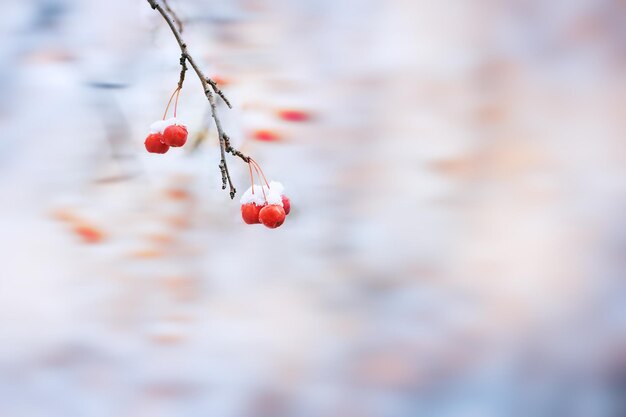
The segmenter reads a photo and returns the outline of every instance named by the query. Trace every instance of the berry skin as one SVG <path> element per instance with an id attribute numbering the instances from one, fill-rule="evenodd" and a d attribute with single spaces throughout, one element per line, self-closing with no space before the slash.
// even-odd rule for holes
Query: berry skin
<path id="1" fill-rule="evenodd" d="M 283 206 L 283 208 L 286 216 L 287 215 L 290 213 L 290 202 L 289 198 L 283 195 L 282 197 L 281 195 Z"/>
<path id="2" fill-rule="evenodd" d="M 186 143 L 188 134 L 187 130 L 185 126 L 177 125 L 170 125 L 164 130 L 163 135 L 163 143 L 170 146 L 175 147 L 181 147 Z"/>
<path id="3" fill-rule="evenodd" d="M 302 122 L 310 120 L 310 115 L 304 111 L 296 110 L 282 110 L 278 112 L 278 116 L 282 119 L 286 121 L 295 122 Z"/>
<path id="4" fill-rule="evenodd" d="M 259 206 L 253 203 L 242 204 L 241 208 L 242 218 L 246 224 L 260 224 L 259 217 L 259 213 L 264 206 Z"/>
<path id="5" fill-rule="evenodd" d="M 282 225 L 285 219 L 285 212 L 282 206 L 276 205 L 269 205 L 262 208 L 259 213 L 259 219 L 262 224 L 269 228 L 273 229 L 278 227 Z"/>
<path id="6" fill-rule="evenodd" d="M 163 135 L 159 133 L 153 133 L 148 135 L 144 143 L 146 150 L 150 153 L 165 154 L 169 149 L 171 147 L 163 143 Z"/>

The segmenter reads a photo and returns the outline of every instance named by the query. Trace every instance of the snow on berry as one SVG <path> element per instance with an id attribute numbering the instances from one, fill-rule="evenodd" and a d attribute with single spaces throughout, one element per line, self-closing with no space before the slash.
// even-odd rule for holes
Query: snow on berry
<path id="1" fill-rule="evenodd" d="M 261 186 L 256 184 L 250 187 L 249 187 L 239 200 L 242 205 L 253 203 L 257 205 L 262 206 L 266 203 Z M 267 190 L 267 186 L 265 189 Z"/>
<path id="2" fill-rule="evenodd" d="M 165 153 L 170 147 L 178 147 L 183 146 L 186 142 L 188 134 L 186 126 L 176 118 L 174 117 L 169 119 L 159 120 L 151 124 L 149 129 L 150 133 L 145 143 L 148 152 L 157 153 Z M 156 141 L 157 136 L 162 144 L 160 147 Z"/>
<path id="3" fill-rule="evenodd" d="M 270 181 L 269 188 L 265 188 L 268 192 L 268 204 L 274 204 L 279 205 L 283 207 L 286 215 L 288 215 L 290 211 L 291 204 L 289 199 L 284 193 L 284 186 L 279 182 L 274 181 Z"/>
<path id="4" fill-rule="evenodd" d="M 172 118 L 161 120 L 156 121 L 150 125 L 150 133 L 159 133 L 163 134 L 166 128 L 173 125 L 183 125 L 177 118 L 173 117 Z"/>
<path id="5" fill-rule="evenodd" d="M 264 188 L 267 194 L 267 200 L 268 204 L 275 205 L 279 205 L 282 207 L 283 203 L 282 202 L 282 196 L 284 192 L 284 187 L 281 182 L 274 181 L 270 181 L 269 186 Z"/>
<path id="6" fill-rule="evenodd" d="M 272 204 L 275 205 L 283 206 L 282 196 L 284 192 L 284 186 L 279 182 L 275 181 L 271 181 L 268 188 L 268 185 L 263 186 L 255 184 L 254 186 L 249 187 L 240 199 L 240 204 L 254 203 L 258 205 Z"/>
<path id="7" fill-rule="evenodd" d="M 272 181 L 267 185 L 262 186 L 256 184 L 252 186 L 244 193 L 240 199 L 242 215 L 244 222 L 248 224 L 262 223 L 268 227 L 273 228 L 280 226 L 284 221 L 284 216 L 290 212 L 290 201 L 284 194 L 284 187 L 280 182 Z M 265 213 L 262 217 L 261 213 Z M 262 211 L 267 208 L 268 210 Z"/>

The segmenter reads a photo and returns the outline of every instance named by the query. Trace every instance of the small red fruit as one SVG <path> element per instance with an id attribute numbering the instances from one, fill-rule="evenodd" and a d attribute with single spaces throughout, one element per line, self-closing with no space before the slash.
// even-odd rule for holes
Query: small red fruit
<path id="1" fill-rule="evenodd" d="M 290 213 L 290 202 L 289 198 L 283 195 L 282 197 L 281 195 L 283 206 L 283 208 L 286 216 L 287 215 Z"/>
<path id="2" fill-rule="evenodd" d="M 278 140 L 279 138 L 278 134 L 272 131 L 268 130 L 255 130 L 257 131 L 253 132 L 253 137 L 258 140 L 263 141 L 267 141 L 269 142 Z"/>
<path id="3" fill-rule="evenodd" d="M 259 213 L 259 219 L 262 224 L 269 228 L 276 228 L 282 225 L 285 219 L 285 212 L 282 206 L 276 205 L 269 205 L 262 208 Z"/>
<path id="4" fill-rule="evenodd" d="M 259 213 L 264 206 L 259 206 L 253 203 L 242 204 L 241 208 L 242 218 L 246 224 L 256 224 L 260 223 L 259 218 Z"/>
<path id="5" fill-rule="evenodd" d="M 170 146 L 175 147 L 180 147 L 184 145 L 187 140 L 188 132 L 185 126 L 179 125 L 170 125 L 164 130 L 163 135 L 163 143 Z"/>
<path id="6" fill-rule="evenodd" d="M 160 133 L 153 133 L 148 135 L 144 143 L 145 147 L 148 152 L 152 153 L 165 154 L 169 149 L 171 147 L 163 143 L 163 135 Z"/>
<path id="7" fill-rule="evenodd" d="M 282 119 L 286 121 L 295 122 L 303 122 L 309 120 L 310 116 L 309 114 L 303 111 L 299 110 L 282 110 L 278 112 L 278 116 Z"/>

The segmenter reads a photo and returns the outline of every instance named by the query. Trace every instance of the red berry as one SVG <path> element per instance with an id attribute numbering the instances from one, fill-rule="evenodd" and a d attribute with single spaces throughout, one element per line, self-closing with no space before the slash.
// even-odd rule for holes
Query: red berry
<path id="1" fill-rule="evenodd" d="M 264 206 L 259 206 L 253 203 L 242 204 L 241 208 L 242 218 L 246 224 L 256 224 L 260 223 L 259 218 L 259 213 Z"/>
<path id="2" fill-rule="evenodd" d="M 275 141 L 279 139 L 279 138 L 278 134 L 272 131 L 266 130 L 256 130 L 258 131 L 253 132 L 253 137 L 258 140 L 263 141 Z"/>
<path id="3" fill-rule="evenodd" d="M 170 146 L 175 147 L 181 147 L 186 143 L 188 134 L 187 130 L 185 126 L 177 125 L 170 125 L 164 130 L 163 135 L 163 143 Z"/>
<path id="4" fill-rule="evenodd" d="M 285 214 L 286 215 L 288 215 L 290 212 L 290 202 L 289 198 L 283 195 L 282 197 L 282 201 Z"/>
<path id="5" fill-rule="evenodd" d="M 278 112 L 278 115 L 281 119 L 292 122 L 301 122 L 309 120 L 310 116 L 309 114 L 303 111 L 299 110 L 282 110 Z"/>
<path id="6" fill-rule="evenodd" d="M 165 154 L 169 149 L 171 147 L 163 143 L 163 135 L 160 133 L 153 133 L 148 135 L 144 143 L 147 151 L 151 153 Z"/>
<path id="7" fill-rule="evenodd" d="M 282 225 L 285 219 L 285 212 L 282 206 L 276 205 L 269 205 L 262 208 L 259 213 L 259 219 L 262 224 L 269 228 L 276 228 Z"/>

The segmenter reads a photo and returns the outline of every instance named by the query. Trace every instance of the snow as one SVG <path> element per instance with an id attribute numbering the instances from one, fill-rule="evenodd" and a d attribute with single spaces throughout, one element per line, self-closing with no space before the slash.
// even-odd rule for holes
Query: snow
<path id="1" fill-rule="evenodd" d="M 254 184 L 253 186 L 249 187 L 239 200 L 242 205 L 245 204 L 253 203 L 257 205 L 263 205 L 265 202 L 261 189 L 261 185 Z M 253 192 L 254 189 L 254 194 Z"/>
<path id="2" fill-rule="evenodd" d="M 284 192 L 284 186 L 279 182 L 270 180 L 269 187 L 267 185 L 263 186 L 255 184 L 247 189 L 241 198 L 239 203 L 244 204 L 253 203 L 259 205 L 264 205 L 266 202 L 271 205 L 276 205 L 283 206 L 282 199 Z M 264 196 L 263 190 L 265 194 Z"/>
<path id="3" fill-rule="evenodd" d="M 150 125 L 150 133 L 160 133 L 162 134 L 166 128 L 172 125 L 179 125 L 183 126 L 185 125 L 176 118 L 174 117 L 164 120 L 159 120 L 155 122 Z"/>

